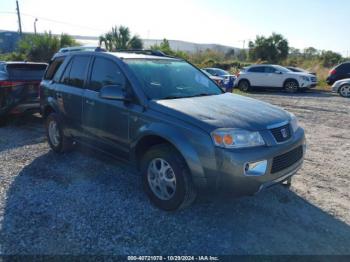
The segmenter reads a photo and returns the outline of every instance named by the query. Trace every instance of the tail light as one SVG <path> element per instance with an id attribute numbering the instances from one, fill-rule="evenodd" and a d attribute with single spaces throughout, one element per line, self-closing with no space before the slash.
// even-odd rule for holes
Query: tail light
<path id="1" fill-rule="evenodd" d="M 336 70 L 334 69 L 333 69 L 328 73 L 331 75 L 335 75 L 336 74 Z"/>
<path id="2" fill-rule="evenodd" d="M 22 82 L 14 81 L 0 81 L 0 87 L 13 87 L 23 84 Z"/>

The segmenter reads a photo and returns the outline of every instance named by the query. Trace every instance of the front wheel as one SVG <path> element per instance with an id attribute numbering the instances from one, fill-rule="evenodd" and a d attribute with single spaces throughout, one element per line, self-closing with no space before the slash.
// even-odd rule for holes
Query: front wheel
<path id="1" fill-rule="evenodd" d="M 159 208 L 168 211 L 170 211 L 182 209 L 192 204 L 196 197 L 196 192 L 190 176 L 190 173 L 185 161 L 181 155 L 170 145 L 162 144 L 153 147 L 147 151 L 142 160 L 141 165 L 142 177 L 144 189 L 153 204 Z"/>
<path id="2" fill-rule="evenodd" d="M 345 97 L 349 98 L 350 96 L 350 85 L 348 84 L 346 85 L 341 86 L 339 90 L 339 94 L 343 97 Z"/>
<path id="3" fill-rule="evenodd" d="M 288 80 L 284 85 L 284 89 L 289 93 L 296 93 L 298 90 L 299 86 L 297 81 L 293 80 Z"/>
<path id="4" fill-rule="evenodd" d="M 48 142 L 52 150 L 58 153 L 63 153 L 67 152 L 71 150 L 73 146 L 73 142 L 66 136 L 64 135 L 63 128 L 63 122 L 58 114 L 54 113 L 51 113 L 46 119 L 45 125 Z"/>

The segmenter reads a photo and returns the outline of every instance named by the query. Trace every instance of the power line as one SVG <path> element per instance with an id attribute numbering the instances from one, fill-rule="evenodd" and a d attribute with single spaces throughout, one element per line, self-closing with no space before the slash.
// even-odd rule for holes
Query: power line
<path id="1" fill-rule="evenodd" d="M 91 27 L 75 24 L 63 21 L 56 20 L 44 17 L 39 16 L 35 16 L 27 13 L 21 13 L 22 16 L 30 17 L 34 18 L 38 18 L 38 19 L 47 21 L 55 23 L 62 24 L 75 27 L 87 29 L 101 32 L 102 31 L 106 30 L 104 29 Z M 0 13 L 9 14 L 16 14 L 16 12 L 0 12 Z"/>

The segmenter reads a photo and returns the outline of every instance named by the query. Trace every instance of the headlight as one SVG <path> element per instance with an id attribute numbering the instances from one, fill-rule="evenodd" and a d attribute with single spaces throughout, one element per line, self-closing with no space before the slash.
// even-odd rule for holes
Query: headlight
<path id="1" fill-rule="evenodd" d="M 295 133 L 297 130 L 299 128 L 297 119 L 295 115 L 291 113 L 290 112 L 291 119 L 290 123 L 293 131 Z"/>
<path id="2" fill-rule="evenodd" d="M 265 143 L 259 132 L 252 132 L 247 130 L 239 129 L 217 129 L 211 133 L 212 138 L 215 145 L 219 147 L 228 148 L 238 148 L 255 147 L 265 145 Z"/>
<path id="3" fill-rule="evenodd" d="M 300 76 L 301 79 L 305 81 L 310 81 L 309 77 L 304 76 Z"/>

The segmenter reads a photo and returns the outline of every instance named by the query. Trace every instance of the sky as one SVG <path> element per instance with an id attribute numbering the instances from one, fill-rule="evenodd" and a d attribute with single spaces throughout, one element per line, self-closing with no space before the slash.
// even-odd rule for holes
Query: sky
<path id="1" fill-rule="evenodd" d="M 181 40 L 199 43 L 213 43 L 239 47 L 247 46 L 247 41 L 255 39 L 256 35 L 269 35 L 273 32 L 279 33 L 288 39 L 290 46 L 301 49 L 312 46 L 318 49 L 332 50 L 340 53 L 345 56 L 350 53 L 350 32 L 349 28 L 350 8 L 350 1 L 346 0 L 227 0 L 102 0 L 95 1 L 70 0 L 18 0 L 22 17 L 22 31 L 33 32 L 35 18 L 38 18 L 37 25 L 37 32 L 50 31 L 54 33 L 66 33 L 76 35 L 98 36 L 106 32 L 114 25 L 126 25 L 131 29 L 132 33 L 137 34 L 143 38 Z M 0 30 L 18 30 L 18 25 L 15 0 L 0 0 Z"/>

